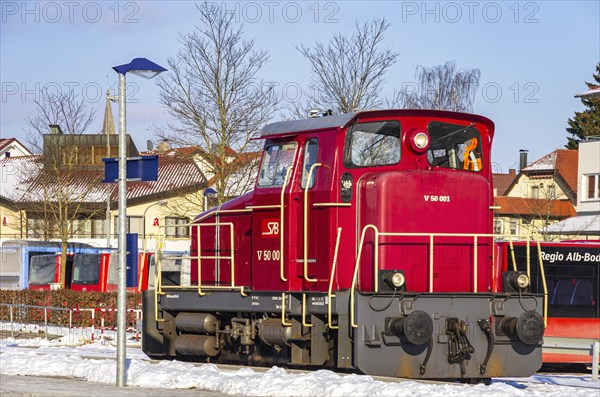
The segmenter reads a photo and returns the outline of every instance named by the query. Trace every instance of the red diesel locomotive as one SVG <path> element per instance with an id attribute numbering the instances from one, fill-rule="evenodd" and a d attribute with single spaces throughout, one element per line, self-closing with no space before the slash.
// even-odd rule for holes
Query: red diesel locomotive
<path id="1" fill-rule="evenodd" d="M 478 115 L 439 111 L 411 110 L 391 110 L 354 113 L 274 123 L 264 127 L 260 136 L 266 140 L 255 190 L 199 215 L 192 224 L 190 285 L 165 285 L 157 278 L 156 288 L 143 293 L 144 323 L 143 351 L 154 358 L 183 357 L 209 362 L 340 369 L 393 377 L 483 380 L 499 376 L 529 376 L 540 368 L 544 325 L 542 318 L 543 294 L 531 294 L 527 275 L 517 271 L 504 272 L 493 264 L 493 195 L 490 160 L 494 123 Z M 156 269 L 160 275 L 161 254 Z"/>

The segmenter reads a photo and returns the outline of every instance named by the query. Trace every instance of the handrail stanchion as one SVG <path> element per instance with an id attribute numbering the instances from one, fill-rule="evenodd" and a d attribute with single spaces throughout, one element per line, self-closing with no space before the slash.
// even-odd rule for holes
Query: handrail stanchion
<path id="1" fill-rule="evenodd" d="M 544 303 L 543 312 L 544 322 L 544 326 L 547 327 L 547 323 L 548 297 L 548 293 L 546 281 L 545 272 L 542 256 L 541 245 L 539 240 L 536 236 L 537 249 L 538 253 L 538 260 L 544 293 Z"/>
<path id="2" fill-rule="evenodd" d="M 314 173 L 315 168 L 321 166 L 321 163 L 314 163 L 310 168 L 304 190 L 304 200 L 303 223 L 303 276 L 305 281 L 310 282 L 315 282 L 319 280 L 311 278 L 308 275 L 308 193 L 312 179 L 313 171 Z"/>
<path id="3" fill-rule="evenodd" d="M 433 291 L 433 279 L 434 257 L 434 235 L 430 233 L 429 252 L 429 279 L 428 292 L 432 293 Z"/>
<path id="4" fill-rule="evenodd" d="M 352 283 L 350 294 L 350 319 L 351 327 L 356 328 L 359 326 L 355 323 L 355 301 L 354 297 L 356 285 L 358 280 L 358 275 L 360 264 L 360 259 L 362 255 L 362 249 L 366 232 L 368 229 L 372 229 L 375 231 L 375 235 L 378 236 L 378 230 L 375 225 L 369 224 L 364 227 L 361 234 L 355 266 Z"/>
<path id="5" fill-rule="evenodd" d="M 336 243 L 334 251 L 334 254 L 332 266 L 328 290 L 328 325 L 330 329 L 337 329 L 340 327 L 332 325 L 332 299 L 334 295 L 332 293 L 333 283 L 337 267 L 339 247 L 340 240 L 342 228 L 338 226 L 337 230 Z"/>
<path id="6" fill-rule="evenodd" d="M 473 252 L 474 250 L 473 267 L 473 292 L 477 294 L 478 263 L 478 257 L 477 253 L 478 245 L 478 239 L 477 235 L 474 235 L 474 242 L 473 240 L 474 247 Z"/>
<path id="7" fill-rule="evenodd" d="M 530 279 L 531 279 L 530 268 L 530 236 L 528 236 L 526 241 L 526 273 L 529 278 Z"/>
<path id="8" fill-rule="evenodd" d="M 302 295 L 302 325 L 306 327 L 313 327 L 313 324 L 309 323 L 306 322 L 306 295 L 304 292 Z"/>
<path id="9" fill-rule="evenodd" d="M 286 318 L 286 313 L 285 315 L 286 309 L 286 302 L 285 304 L 286 298 L 286 294 L 284 291 L 282 294 L 281 314 L 282 315 L 281 320 L 282 326 L 291 326 L 292 324 L 291 322 L 287 322 L 285 316 Z"/>
<path id="10" fill-rule="evenodd" d="M 288 167 L 283 183 L 281 190 L 280 197 L 280 224 L 279 228 L 280 242 L 280 277 L 283 282 L 287 282 L 289 280 L 285 277 L 284 270 L 285 266 L 284 255 L 284 227 L 285 203 L 284 199 L 285 195 L 285 189 L 288 183 L 291 172 L 292 167 Z"/>
<path id="11" fill-rule="evenodd" d="M 203 224 L 198 223 L 196 232 L 197 238 L 197 257 L 198 279 L 198 296 L 202 296 L 206 295 L 202 292 L 201 287 L 202 289 L 201 283 L 202 285 L 201 278 L 202 280 L 201 271 L 201 256 L 202 258 L 201 251 L 201 236 L 200 238 L 201 230 L 201 225 Z M 217 240 L 220 236 L 214 236 Z"/>
<path id="12" fill-rule="evenodd" d="M 513 271 L 517 271 L 516 259 L 515 258 L 514 247 L 512 239 L 512 236 L 508 236 L 509 238 L 509 245 L 511 253 L 512 262 L 513 266 Z"/>

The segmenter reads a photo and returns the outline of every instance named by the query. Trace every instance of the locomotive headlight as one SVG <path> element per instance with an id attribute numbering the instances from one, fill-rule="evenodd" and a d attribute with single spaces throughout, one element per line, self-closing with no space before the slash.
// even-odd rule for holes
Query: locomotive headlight
<path id="1" fill-rule="evenodd" d="M 391 283 L 395 288 L 399 288 L 403 286 L 405 282 L 405 278 L 403 274 L 401 273 L 394 273 L 391 278 Z"/>
<path id="2" fill-rule="evenodd" d="M 410 136 L 410 145 L 413 151 L 417 153 L 421 153 L 428 149 L 429 145 L 429 136 L 426 132 L 422 131 L 414 131 Z"/>
<path id="3" fill-rule="evenodd" d="M 528 287 L 530 283 L 529 277 L 524 273 L 517 272 L 513 272 L 509 277 L 509 281 L 511 285 L 514 289 L 521 290 L 522 290 Z"/>
<path id="4" fill-rule="evenodd" d="M 422 150 L 425 149 L 428 145 L 429 141 L 429 137 L 424 132 L 420 132 L 415 135 L 414 134 L 413 140 L 415 147 Z"/>
<path id="5" fill-rule="evenodd" d="M 524 289 L 528 287 L 530 282 L 529 277 L 525 274 L 520 274 L 516 279 L 516 284 L 519 288 Z"/>
<path id="6" fill-rule="evenodd" d="M 390 291 L 404 290 L 406 285 L 406 280 L 402 270 L 382 270 L 380 276 L 385 288 Z"/>
<path id="7" fill-rule="evenodd" d="M 505 292 L 515 292 L 524 291 L 530 288 L 530 278 L 525 272 L 519 271 L 508 271 L 503 273 L 503 283 Z"/>

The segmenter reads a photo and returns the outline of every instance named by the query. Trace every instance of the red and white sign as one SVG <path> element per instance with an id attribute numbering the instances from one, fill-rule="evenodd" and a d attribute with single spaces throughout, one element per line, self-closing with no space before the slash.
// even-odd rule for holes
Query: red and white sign
<path id="1" fill-rule="evenodd" d="M 280 232 L 279 223 L 279 219 L 275 218 L 266 218 L 262 220 L 261 234 L 263 238 L 278 238 Z"/>

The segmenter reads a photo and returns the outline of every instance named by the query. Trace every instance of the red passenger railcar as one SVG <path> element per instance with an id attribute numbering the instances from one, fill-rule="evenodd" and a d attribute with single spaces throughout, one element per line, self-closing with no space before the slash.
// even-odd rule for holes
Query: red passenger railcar
<path id="1" fill-rule="evenodd" d="M 594 341 L 600 340 L 600 241 L 583 241 L 541 242 L 539 252 L 536 245 L 529 245 L 525 242 L 518 241 L 511 244 L 504 242 L 497 243 L 498 248 L 497 259 L 498 267 L 504 271 L 512 269 L 514 255 L 517 270 L 527 272 L 531 278 L 531 288 L 534 293 L 546 293 L 546 318 L 547 326 L 544 333 L 543 362 L 547 364 L 592 364 L 591 347 Z M 540 256 L 544 264 L 545 276 L 540 275 L 538 263 Z M 527 269 L 527 255 L 530 265 Z M 543 280 L 547 282 L 544 290 Z"/>
<path id="2" fill-rule="evenodd" d="M 143 294 L 144 320 L 143 350 L 152 357 L 193 356 L 200 360 L 267 365 L 315 366 L 354 370 L 373 375 L 420 378 L 488 379 L 493 376 L 525 376 L 533 373 L 541 366 L 542 299 L 530 292 L 527 275 L 517 271 L 499 272 L 492 263 L 492 214 L 493 197 L 490 156 L 494 125 L 489 119 L 475 115 L 439 111 L 391 110 L 355 113 L 275 123 L 264 127 L 261 135 L 266 141 L 255 190 L 197 216 L 192 226 L 190 286 L 165 284 L 158 278 L 156 288 Z"/>
<path id="3" fill-rule="evenodd" d="M 105 252 L 82 254 L 76 255 L 73 261 L 72 270 L 71 289 L 77 291 L 95 291 L 104 292 L 117 290 L 118 278 L 118 273 L 117 269 L 118 257 L 116 251 L 105 251 Z"/>

